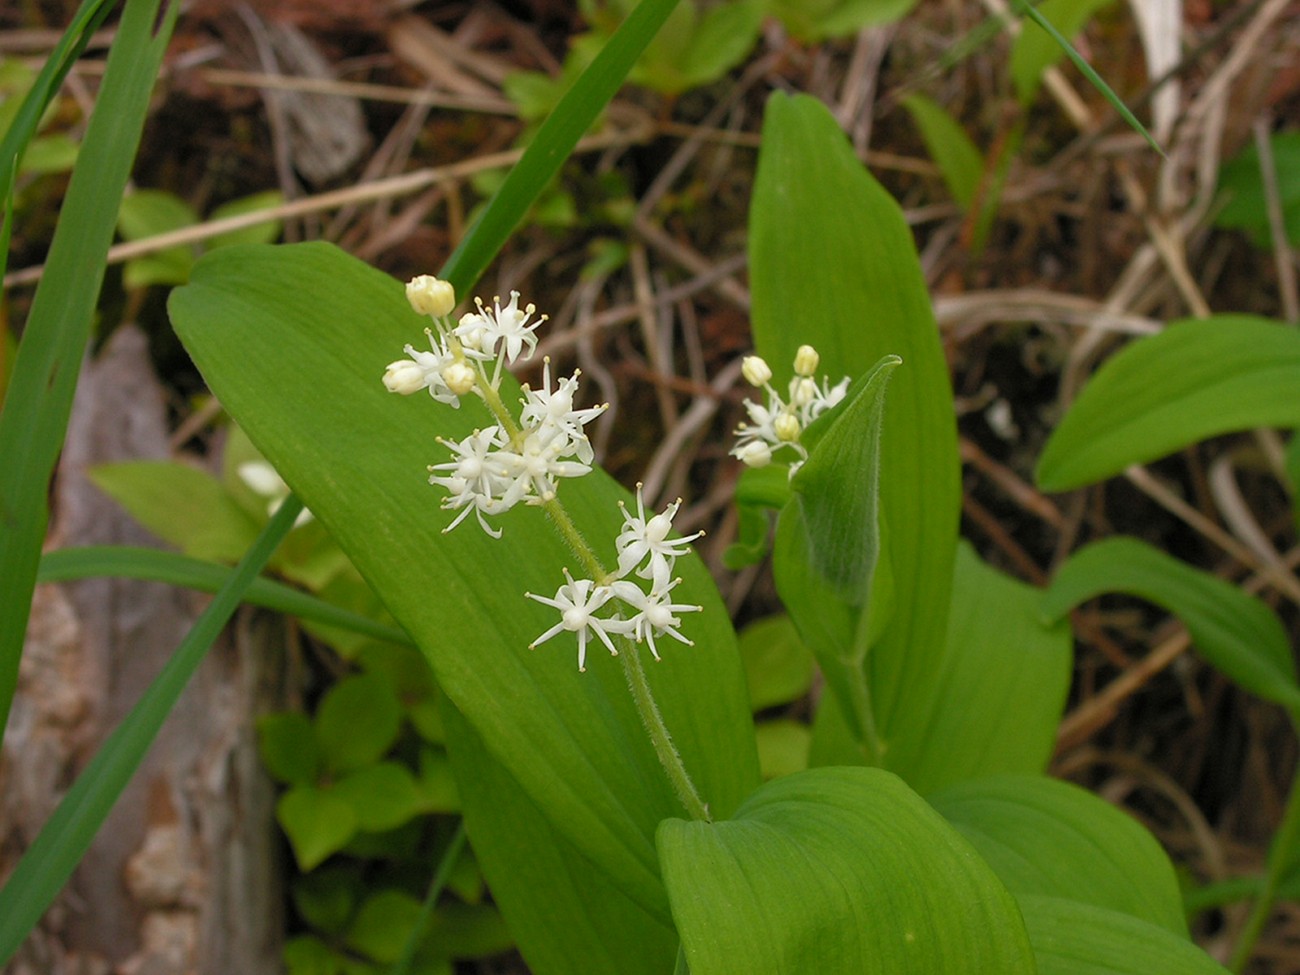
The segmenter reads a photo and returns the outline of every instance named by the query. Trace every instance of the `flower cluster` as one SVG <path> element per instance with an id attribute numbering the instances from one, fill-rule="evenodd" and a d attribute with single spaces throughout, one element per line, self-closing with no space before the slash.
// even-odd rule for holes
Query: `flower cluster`
<path id="1" fill-rule="evenodd" d="M 484 531 L 495 538 L 501 535 L 484 517 L 506 512 L 517 503 L 542 504 L 556 497 L 558 480 L 590 473 L 594 453 L 583 428 L 606 407 L 575 409 L 579 372 L 552 385 L 549 359 L 545 360 L 542 389 L 525 388 L 517 420 L 507 413 L 498 393 L 503 367 L 531 357 L 536 347 L 535 329 L 545 320 L 531 303 L 520 309 L 518 292 L 511 292 L 508 304 L 495 297 L 490 308 L 476 299 L 476 309 L 453 323 L 450 317 L 456 303 L 452 285 L 428 275 L 414 278 L 406 287 L 407 298 L 417 312 L 430 316 L 435 327 L 425 329 L 431 347 L 428 352 L 406 345 L 407 358 L 388 364 L 383 381 L 390 391 L 408 395 L 426 388 L 435 400 L 459 408 L 459 397 L 474 393 L 485 400 L 499 420 L 493 427 L 477 430 L 460 441 L 438 440 L 451 451 L 452 460 L 428 467 L 430 483 L 447 489 L 442 508 L 459 512 L 444 531 L 451 531 L 472 512 Z"/>
<path id="2" fill-rule="evenodd" d="M 751 385 L 768 393 L 767 406 L 748 400 L 744 404 L 750 422 L 740 424 L 735 431 L 737 442 L 730 452 L 748 466 L 761 468 L 772 462 L 776 451 L 787 448 L 798 457 L 789 464 L 791 476 L 807 458 L 807 451 L 800 442 L 802 431 L 823 413 L 843 400 L 848 390 L 850 378 L 846 377 L 832 387 L 824 376 L 819 384 L 813 377 L 821 360 L 813 346 L 801 345 L 797 351 L 794 362 L 794 375 L 789 384 L 787 398 L 783 399 L 771 384 L 772 370 L 760 356 L 746 356 L 742 364 L 742 374 Z"/>
<path id="3" fill-rule="evenodd" d="M 641 491 L 638 483 L 635 515 L 620 501 L 624 523 L 616 539 L 617 569 L 599 582 L 588 578 L 575 579 L 564 569 L 565 581 L 551 598 L 527 592 L 527 597 L 559 610 L 562 618 L 530 644 L 531 649 L 564 631 L 575 633 L 578 643 L 578 670 L 584 672 L 588 640 L 594 634 L 614 656 L 619 653 L 610 636 L 617 635 L 648 644 L 655 661 L 660 659 L 655 638 L 666 635 L 688 646 L 694 643 L 680 633 L 680 613 L 701 611 L 702 606 L 672 603 L 671 592 L 682 580 L 672 577 L 675 560 L 689 550 L 685 547 L 703 532 L 680 538 L 668 538 L 681 501 L 670 504 L 663 512 L 647 518 Z M 628 576 L 645 581 L 645 585 Z"/>

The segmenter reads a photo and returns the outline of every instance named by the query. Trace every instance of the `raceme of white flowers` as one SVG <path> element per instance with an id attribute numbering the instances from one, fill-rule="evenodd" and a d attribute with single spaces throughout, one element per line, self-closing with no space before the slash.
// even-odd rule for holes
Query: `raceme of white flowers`
<path id="1" fill-rule="evenodd" d="M 750 422 L 740 424 L 735 431 L 737 442 L 730 452 L 748 466 L 762 467 L 789 454 L 796 455 L 790 462 L 791 477 L 808 457 L 807 450 L 800 442 L 803 431 L 823 413 L 844 400 L 850 381 L 847 376 L 833 387 L 825 376 L 819 384 L 813 377 L 821 359 L 813 346 L 803 345 L 797 350 L 794 362 L 794 375 L 789 384 L 787 398 L 783 399 L 771 384 L 773 373 L 765 360 L 758 356 L 746 356 L 742 364 L 742 375 L 752 386 L 765 390 L 768 395 L 766 406 L 747 399 L 744 404 Z"/>
<path id="2" fill-rule="evenodd" d="M 451 453 L 451 460 L 428 467 L 430 483 L 447 489 L 441 507 L 459 512 L 443 532 L 454 530 L 472 511 L 481 528 L 494 539 L 502 535 L 485 518 L 503 513 L 519 503 L 538 505 L 555 500 L 560 480 L 590 473 L 594 453 L 583 428 L 607 407 L 575 409 L 580 372 L 552 383 L 549 359 L 545 359 L 541 389 L 524 386 L 517 420 L 505 418 L 458 441 L 438 439 Z M 624 523 L 615 541 L 618 568 L 600 580 L 567 578 L 552 597 L 525 595 L 560 611 L 561 621 L 533 641 L 532 648 L 567 630 L 577 636 L 579 670 L 585 670 L 586 645 L 593 634 L 616 656 L 611 634 L 647 644 L 656 660 L 660 659 L 655 639 L 665 635 L 690 646 L 692 642 L 680 633 L 680 613 L 699 611 L 702 607 L 672 602 L 674 562 L 701 533 L 684 538 L 668 538 L 680 501 L 647 519 L 639 484 L 635 516 L 622 505 Z M 544 320 L 531 303 L 520 309 L 517 291 L 504 307 L 497 297 L 490 308 L 477 298 L 476 309 L 453 323 L 455 292 L 449 283 L 424 274 L 407 283 L 406 294 L 412 308 L 432 319 L 433 327 L 425 329 L 430 351 L 404 346 L 407 357 L 388 364 L 382 381 L 390 391 L 410 395 L 426 388 L 434 399 L 458 409 L 461 395 L 477 394 L 500 414 L 499 387 L 503 366 L 530 359 L 537 345 L 535 330 Z"/>

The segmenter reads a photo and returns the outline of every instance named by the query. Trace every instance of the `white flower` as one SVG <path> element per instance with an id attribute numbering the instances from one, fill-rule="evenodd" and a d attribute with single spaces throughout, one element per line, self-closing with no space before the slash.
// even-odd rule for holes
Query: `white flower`
<path id="1" fill-rule="evenodd" d="M 405 395 L 409 395 L 425 387 L 425 371 L 419 364 L 408 358 L 392 362 L 387 366 L 383 379 L 384 384 L 389 391 Z"/>
<path id="2" fill-rule="evenodd" d="M 589 464 L 561 459 L 571 445 L 568 439 L 559 436 L 557 429 L 536 428 L 527 435 L 519 455 L 520 461 L 514 473 L 519 497 L 535 498 L 534 504 L 548 501 L 555 497 L 557 487 L 554 478 L 567 478 L 583 476 L 593 470 Z"/>
<path id="3" fill-rule="evenodd" d="M 494 298 L 494 307 L 488 310 L 480 299 L 475 299 L 478 311 L 469 313 L 462 317 L 454 333 L 466 346 L 493 355 L 497 354 L 497 344 L 501 345 L 501 353 L 507 363 L 513 364 L 526 346 L 530 357 L 538 342 L 533 332 L 548 317 L 544 315 L 530 325 L 530 318 L 537 311 L 531 302 L 522 311 L 518 307 L 519 292 L 511 291 L 509 303 L 502 309 L 499 297 Z"/>
<path id="4" fill-rule="evenodd" d="M 450 283 L 430 275 L 420 275 L 408 282 L 405 289 L 408 302 L 417 313 L 439 318 L 449 315 L 454 308 L 456 303 L 454 288 Z"/>
<path id="5" fill-rule="evenodd" d="M 618 557 L 617 577 L 621 578 L 635 567 L 640 577 L 650 579 L 654 590 L 664 590 L 668 585 L 675 558 L 687 554 L 689 543 L 704 534 L 699 532 L 687 537 L 669 539 L 668 535 L 672 528 L 672 520 L 682 504 L 680 499 L 669 505 L 664 512 L 647 519 L 642 498 L 642 484 L 637 484 L 637 515 L 632 515 L 620 499 L 619 504 L 625 522 L 615 541 Z"/>
<path id="6" fill-rule="evenodd" d="M 590 579 L 574 580 L 565 568 L 566 583 L 560 586 L 554 597 L 545 597 L 530 593 L 524 594 L 529 598 L 560 610 L 561 618 L 559 622 L 547 630 L 528 646 L 533 649 L 562 631 L 576 632 L 578 640 L 578 670 L 584 673 L 587 644 L 590 633 L 594 633 L 604 644 L 611 654 L 616 656 L 618 652 L 610 640 L 609 633 L 628 634 L 632 628 L 629 622 L 615 618 L 600 619 L 594 615 L 614 594 L 608 586 L 598 586 Z"/>
<path id="7" fill-rule="evenodd" d="M 747 466 L 757 468 L 767 466 L 772 460 L 772 450 L 767 444 L 760 440 L 755 440 L 738 445 L 730 452 Z"/>
<path id="8" fill-rule="evenodd" d="M 793 375 L 788 387 L 788 404 L 766 381 L 761 384 L 756 380 L 770 378 L 770 372 L 760 358 L 747 356 L 742 363 L 742 372 L 747 380 L 766 389 L 768 396 L 765 406 L 750 400 L 743 402 L 750 422 L 740 424 L 734 431 L 738 439 L 730 453 L 748 466 L 761 467 L 771 462 L 778 450 L 788 447 L 796 454 L 789 471 L 791 477 L 807 457 L 807 450 L 800 442 L 803 431 L 823 413 L 844 400 L 850 383 L 847 376 L 832 388 L 824 377 L 820 386 L 812 376 L 820 363 L 820 357 L 812 346 L 802 344 L 796 352 Z M 752 360 L 762 364 L 762 370 Z"/>
<path id="9" fill-rule="evenodd" d="M 429 482 L 446 488 L 451 494 L 440 505 L 447 510 L 461 509 L 460 514 L 442 531 L 449 532 L 456 527 L 473 511 L 481 528 L 493 538 L 500 538 L 501 530 L 492 528 L 484 518 L 484 514 L 499 514 L 513 505 L 514 501 L 507 502 L 503 497 L 512 485 L 520 460 L 519 456 L 507 450 L 503 434 L 499 427 L 478 430 L 458 443 L 439 438 L 439 442 L 453 451 L 455 459 L 450 462 L 429 466 Z M 436 471 L 448 471 L 447 475 L 438 475 Z"/>
<path id="10" fill-rule="evenodd" d="M 520 418 L 521 425 L 543 429 L 550 428 L 562 435 L 569 444 L 560 453 L 573 454 L 582 464 L 590 464 L 594 456 L 592 447 L 582 428 L 607 409 L 607 404 L 580 410 L 573 409 L 580 371 L 576 371 L 571 377 L 559 380 L 555 389 L 551 391 L 550 358 L 544 358 L 543 388 L 535 391 L 526 385 L 522 389 L 524 396 Z"/>
<path id="11" fill-rule="evenodd" d="M 441 373 L 443 381 L 449 390 L 458 396 L 467 394 L 475 388 L 477 375 L 476 371 L 464 361 L 452 361 L 442 368 Z"/>
<path id="12" fill-rule="evenodd" d="M 669 594 L 682 580 L 678 578 L 665 586 L 652 586 L 650 593 L 645 593 L 635 584 L 625 580 L 616 581 L 610 585 L 616 596 L 635 610 L 636 614 L 625 622 L 631 625 L 633 637 L 639 642 L 647 642 L 655 659 L 661 660 L 655 642 L 655 636 L 667 635 L 691 647 L 694 642 L 683 636 L 677 628 L 681 625 L 681 619 L 675 614 L 701 611 L 702 607 L 698 605 L 672 603 Z"/>
<path id="13" fill-rule="evenodd" d="M 783 442 L 793 442 L 799 439 L 801 432 L 801 428 L 798 418 L 789 412 L 783 412 L 774 420 L 773 429 L 778 439 Z"/>

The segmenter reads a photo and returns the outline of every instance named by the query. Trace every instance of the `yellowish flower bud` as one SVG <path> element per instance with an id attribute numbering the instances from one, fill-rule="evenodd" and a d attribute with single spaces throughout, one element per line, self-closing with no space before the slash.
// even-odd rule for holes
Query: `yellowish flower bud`
<path id="1" fill-rule="evenodd" d="M 773 422 L 773 429 L 780 441 L 787 442 L 793 442 L 799 439 L 801 432 L 801 426 L 797 417 L 790 413 L 783 413 Z"/>
<path id="2" fill-rule="evenodd" d="M 791 405 L 796 408 L 802 408 L 813 402 L 817 397 L 818 391 L 815 380 L 805 377 L 797 379 L 792 383 L 791 394 Z"/>
<path id="3" fill-rule="evenodd" d="M 797 351 L 794 362 L 794 370 L 797 375 L 805 377 L 810 377 L 814 375 L 818 367 L 820 359 L 816 350 L 811 345 L 800 345 Z"/>
<path id="4" fill-rule="evenodd" d="M 745 356 L 742 362 L 742 373 L 747 382 L 756 387 L 762 387 L 772 379 L 772 371 L 764 359 L 759 356 Z"/>
<path id="5" fill-rule="evenodd" d="M 764 467 L 772 461 L 772 453 L 770 447 L 762 441 L 752 441 L 738 450 L 736 455 L 746 466 L 757 468 Z"/>
<path id="6" fill-rule="evenodd" d="M 474 369 L 464 362 L 452 362 L 442 369 L 442 377 L 448 388 L 458 396 L 467 394 L 474 388 L 476 381 L 476 375 Z"/>
<path id="7" fill-rule="evenodd" d="M 437 318 L 449 315 L 456 305 L 454 288 L 450 283 L 430 275 L 422 275 L 414 278 L 406 284 L 406 295 L 412 307 L 417 313 Z"/>

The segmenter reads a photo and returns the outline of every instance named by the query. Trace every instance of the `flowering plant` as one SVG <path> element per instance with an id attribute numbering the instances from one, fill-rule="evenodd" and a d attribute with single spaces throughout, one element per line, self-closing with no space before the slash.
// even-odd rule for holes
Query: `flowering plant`
<path id="1" fill-rule="evenodd" d="M 442 713 L 471 840 L 495 897 L 531 967 L 541 971 L 691 972 L 888 971 L 1071 972 L 1065 954 L 1108 971 L 1135 972 L 1133 957 L 1170 971 L 1221 971 L 1189 942 L 1170 862 L 1139 825 L 1084 791 L 1043 777 L 1069 677 L 1069 629 L 1040 622 L 1038 592 L 998 574 L 956 543 L 957 473 L 951 394 L 921 275 L 898 209 L 860 167 L 828 113 L 809 98 L 772 101 L 750 222 L 756 355 L 741 370 L 764 401 L 749 404 L 732 453 L 747 465 L 737 489 L 744 531 L 733 561 L 757 557 L 770 543 L 778 591 L 793 624 L 826 675 L 806 770 L 762 784 L 735 638 L 718 595 L 688 543 L 670 532 L 677 502 L 655 510 L 639 487 L 631 499 L 599 470 L 584 431 L 601 407 L 584 404 L 580 376 L 556 377 L 546 362 L 539 388 L 517 386 L 507 368 L 534 352 L 539 316 L 514 293 L 455 318 L 456 274 L 413 280 L 405 297 L 390 279 L 323 245 L 221 251 L 204 260 L 170 304 L 176 327 L 223 402 L 336 539 L 425 653 L 444 693 Z M 333 440 L 328 464 L 304 433 L 325 422 Z M 428 351 L 411 346 L 412 307 L 428 321 Z M 795 234 L 821 242 L 792 267 L 787 241 Z M 571 639 L 583 674 L 544 649 Z M 587 659 L 596 644 L 614 656 Z"/>

